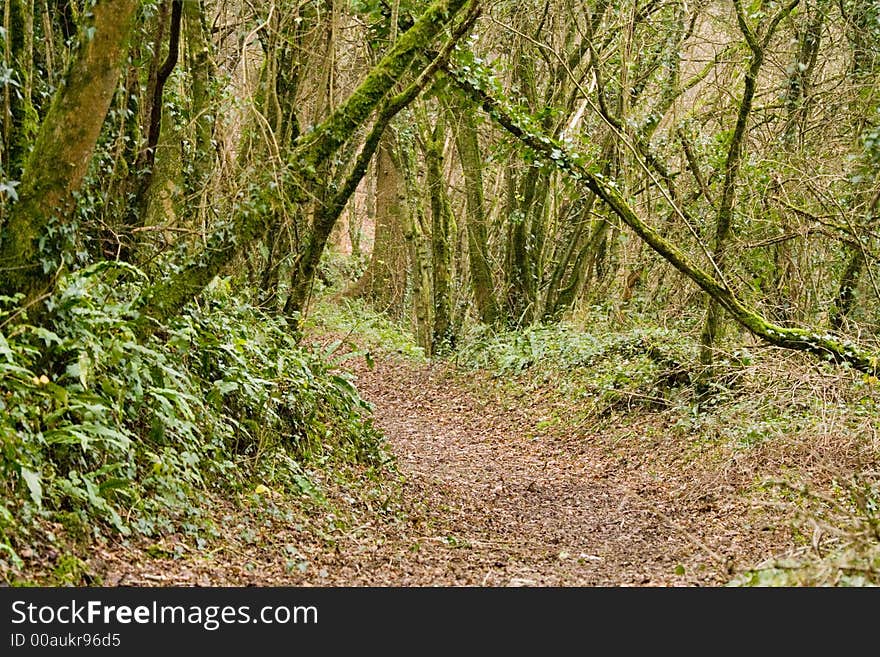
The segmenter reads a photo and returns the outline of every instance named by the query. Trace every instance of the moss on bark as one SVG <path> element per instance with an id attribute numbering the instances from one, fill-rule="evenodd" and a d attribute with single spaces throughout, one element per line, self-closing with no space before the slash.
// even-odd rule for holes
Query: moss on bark
<path id="1" fill-rule="evenodd" d="M 471 286 L 481 321 L 486 324 L 497 324 L 499 317 L 499 310 L 495 295 L 493 279 L 488 260 L 488 244 L 483 187 L 482 164 L 475 117 L 476 106 L 467 102 L 455 106 L 458 122 L 455 138 L 463 173 L 465 188 L 467 220 L 466 224 Z"/>
<path id="2" fill-rule="evenodd" d="M 364 297 L 382 311 L 399 318 L 403 308 L 408 276 L 405 237 L 405 227 L 412 220 L 407 215 L 409 211 L 407 206 L 397 139 L 393 131 L 386 129 L 380 142 L 377 154 L 376 207 L 375 239 L 370 261 L 363 274 L 347 293 L 351 296 Z"/>
<path id="3" fill-rule="evenodd" d="M 783 348 L 807 352 L 823 360 L 839 364 L 845 364 L 855 369 L 875 376 L 880 375 L 880 354 L 868 351 L 851 341 L 839 338 L 829 333 L 800 328 L 783 327 L 769 321 L 744 303 L 723 283 L 702 269 L 683 251 L 642 220 L 616 188 L 614 182 L 591 172 L 582 158 L 572 154 L 564 143 L 554 140 L 535 129 L 537 123 L 527 117 L 517 117 L 500 102 L 462 76 L 452 74 L 457 84 L 481 105 L 494 120 L 529 147 L 548 164 L 555 166 L 594 193 L 642 240 L 675 268 L 694 282 L 741 325 L 753 334 L 768 343 Z"/>
<path id="4" fill-rule="evenodd" d="M 401 35 L 344 104 L 339 107 L 320 125 L 303 139 L 295 154 L 294 163 L 306 170 L 313 170 L 338 150 L 367 119 L 382 99 L 408 70 L 414 59 L 465 6 L 472 4 L 473 0 L 437 0 L 431 4 L 410 29 Z"/>
<path id="5" fill-rule="evenodd" d="M 26 304 L 34 301 L 50 289 L 56 272 L 63 263 L 68 246 L 65 242 L 44 243 L 51 221 L 65 222 L 71 207 L 74 193 L 80 186 L 86 174 L 98 137 L 117 85 L 123 53 L 127 44 L 138 0 L 101 0 L 92 9 L 92 21 L 81 37 L 81 44 L 63 85 L 56 93 L 26 165 L 19 190 L 19 200 L 13 207 L 3 231 L 0 247 L 0 295 L 24 294 Z M 65 230 L 57 230 L 58 240 L 64 240 Z"/>
<path id="6" fill-rule="evenodd" d="M 436 124 L 425 146 L 426 180 L 430 200 L 431 216 L 431 242 L 433 293 L 433 321 L 431 351 L 433 355 L 443 353 L 454 347 L 455 337 L 451 318 L 452 262 L 452 252 L 451 245 L 453 240 L 454 222 L 442 174 L 443 158 L 443 146 L 445 139 L 445 126 L 442 117 Z"/>
<path id="7" fill-rule="evenodd" d="M 291 156 L 292 166 L 296 176 L 316 184 L 316 172 L 341 146 L 351 139 L 407 71 L 414 58 L 451 22 L 462 9 L 477 4 L 472 0 L 436 0 L 406 33 L 401 35 L 348 99 L 313 131 L 301 137 Z M 259 212 L 250 211 L 237 217 L 232 225 L 217 232 L 207 250 L 149 293 L 142 310 L 141 332 L 146 333 L 176 314 L 191 300 L 252 240 L 267 228 L 267 217 Z M 294 271 L 296 276 L 285 309 L 291 315 L 305 304 L 319 259 L 335 222 L 354 188 L 362 176 L 372 150 L 361 168 L 360 157 L 353 173 L 316 217 L 313 231 Z M 389 99 L 377 122 L 382 124 L 380 130 L 371 132 L 374 150 L 384 128 L 396 112 L 413 99 L 426 81 L 424 73 L 433 69 L 429 66 L 418 79 L 400 94 Z"/>

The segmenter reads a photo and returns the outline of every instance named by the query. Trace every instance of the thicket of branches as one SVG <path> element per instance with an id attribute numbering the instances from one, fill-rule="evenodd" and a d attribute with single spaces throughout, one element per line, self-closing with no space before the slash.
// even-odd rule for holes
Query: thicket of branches
<path id="1" fill-rule="evenodd" d="M 221 274 L 242 301 L 295 333 L 333 253 L 350 253 L 354 276 L 342 294 L 369 299 L 380 310 L 411 325 L 420 344 L 431 354 L 448 352 L 471 322 L 498 329 L 555 322 L 587 306 L 643 314 L 655 321 L 682 319 L 700 335 L 700 377 L 710 387 L 717 355 L 748 332 L 765 342 L 875 374 L 880 286 L 877 279 L 880 146 L 880 10 L 874 0 L 590 0 L 531 0 L 482 5 L 476 0 L 241 0 L 6 0 L 0 18 L 0 227 L 1 354 L 30 354 L 30 343 L 3 347 L 24 333 L 61 345 L 75 318 L 63 296 L 99 272 L 125 272 L 138 281 L 122 302 L 130 343 L 166 346 Z M 40 384 L 40 369 L 72 372 L 69 350 L 17 364 Z M 34 465 L 8 457 L 15 481 L 39 498 Z M 25 419 L 6 427 L 20 433 Z"/>
<path id="2" fill-rule="evenodd" d="M 873 372 L 876 301 L 874 218 L 878 203 L 877 8 L 866 0 L 778 2 L 573 2 L 501 3 L 486 9 L 462 0 L 426 4 L 371 2 L 95 2 L 14 0 L 4 7 L 4 119 L 2 135 L 3 293 L 39 316 L 42 300 L 63 273 L 105 259 L 142 266 L 153 281 L 142 303 L 141 333 L 173 317 L 219 273 L 234 272 L 255 303 L 287 317 L 293 326 L 306 306 L 327 244 L 362 252 L 362 232 L 375 240 L 367 267 L 346 294 L 368 297 L 394 316 L 410 317 L 422 344 L 435 352 L 452 345 L 466 320 L 516 327 L 556 319 L 579 305 L 635 303 L 664 314 L 702 312 L 702 363 L 709 365 L 726 324 L 723 311 L 763 339 Z"/>

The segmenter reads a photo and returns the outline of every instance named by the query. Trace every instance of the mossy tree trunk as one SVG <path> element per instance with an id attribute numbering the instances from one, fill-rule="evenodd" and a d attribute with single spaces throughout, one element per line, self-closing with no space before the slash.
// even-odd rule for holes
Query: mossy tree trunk
<path id="1" fill-rule="evenodd" d="M 143 198 L 135 200 L 141 208 L 139 212 L 140 222 L 144 227 L 171 229 L 177 228 L 180 221 L 187 211 L 184 200 L 184 162 L 182 158 L 182 142 L 185 137 L 184 126 L 174 120 L 174 115 L 177 110 L 166 107 L 162 109 L 163 117 L 160 122 L 158 139 L 151 149 L 152 153 L 149 176 L 145 179 L 146 187 L 142 190 Z M 152 230 L 151 235 L 156 238 L 149 243 L 138 242 L 138 253 L 134 258 L 140 262 L 146 262 L 152 254 L 170 247 L 175 241 L 173 232 L 164 230 Z"/>
<path id="2" fill-rule="evenodd" d="M 34 22 L 34 0 L 7 0 L 0 18 L 5 30 L 5 37 L 2 41 L 4 47 L 2 62 L 12 75 L 11 80 L 3 84 L 3 119 L 0 134 L 0 174 L 9 179 L 18 181 L 24 167 L 28 146 L 32 141 L 38 125 L 38 120 L 33 100 Z"/>
<path id="3" fill-rule="evenodd" d="M 374 243 L 369 263 L 361 277 L 347 292 L 348 296 L 365 297 L 378 309 L 398 318 L 402 313 L 408 273 L 404 227 L 409 223 L 407 202 L 396 138 L 392 130 L 386 129 L 378 148 L 376 163 L 376 189 L 375 204 L 376 210 Z"/>
<path id="4" fill-rule="evenodd" d="M 823 27 L 830 4 L 829 0 L 819 0 L 814 7 L 806 7 L 805 18 L 799 28 L 798 45 L 788 78 L 785 100 L 786 120 L 783 130 L 783 141 L 793 147 L 803 136 L 804 123 L 809 110 L 810 95 L 809 91 L 819 52 Z"/>
<path id="5" fill-rule="evenodd" d="M 352 256 L 356 261 L 360 261 L 362 254 L 361 242 L 363 235 L 363 224 L 374 225 L 375 217 L 375 166 L 371 163 L 364 176 L 363 183 L 363 203 L 360 209 L 362 213 L 357 208 L 353 208 L 346 226 Z"/>
<path id="6" fill-rule="evenodd" d="M 455 132 L 456 143 L 463 173 L 466 199 L 466 226 L 471 286 L 480 320 L 485 324 L 494 325 L 499 321 L 499 311 L 494 288 L 494 280 L 489 262 L 487 222 L 483 189 L 482 162 L 475 115 L 476 106 L 465 101 L 453 106 L 457 122 Z"/>
<path id="7" fill-rule="evenodd" d="M 442 354 L 454 348 L 455 340 L 451 314 L 452 304 L 452 246 L 454 242 L 455 223 L 448 198 L 443 171 L 443 154 L 446 137 L 445 118 L 441 116 L 436 119 L 433 130 L 423 129 L 424 154 L 426 166 L 426 184 L 430 200 L 431 216 L 431 246 L 433 293 L 433 322 L 431 348 L 431 354 Z"/>
<path id="8" fill-rule="evenodd" d="M 829 315 L 829 323 L 832 328 L 839 331 L 843 328 L 852 309 L 860 273 L 865 264 L 865 260 L 862 251 L 857 248 L 850 248 L 849 256 L 840 278 L 839 285 L 834 304 Z"/>
<path id="9" fill-rule="evenodd" d="M 724 179 L 716 219 L 713 247 L 713 258 L 717 272 L 723 276 L 727 268 L 729 242 L 732 229 L 736 188 L 744 156 L 746 133 L 758 82 L 758 76 L 763 65 L 765 51 L 780 21 L 791 12 L 797 4 L 797 0 L 780 8 L 769 21 L 762 35 L 756 35 L 749 23 L 740 0 L 733 0 L 738 24 L 748 44 L 752 59 L 745 74 L 743 94 L 739 104 L 736 122 L 723 167 Z M 720 304 L 713 298 L 709 297 L 700 339 L 701 343 L 700 360 L 707 369 L 707 376 L 711 376 L 715 345 L 723 326 Z"/>
<path id="10" fill-rule="evenodd" d="M 848 27 L 847 36 L 852 54 L 848 75 L 854 86 L 869 90 L 873 88 L 880 63 L 880 31 L 876 26 L 877 15 L 876 6 L 871 0 L 855 0 L 839 6 L 848 10 L 844 15 Z M 844 265 L 838 281 L 837 291 L 829 313 L 829 325 L 836 330 L 843 328 L 854 307 L 859 283 L 866 264 L 864 248 L 860 245 L 848 245 L 844 249 Z M 877 174 L 861 175 L 865 169 L 873 169 L 869 163 L 866 167 L 861 158 L 855 161 L 855 169 L 849 177 L 859 175 L 864 181 L 853 190 L 850 200 L 843 207 L 854 207 L 867 206 L 866 218 L 869 225 L 876 220 L 876 196 L 874 202 L 869 202 L 870 183 Z M 867 122 L 864 117 L 853 130 L 854 135 L 861 136 Z M 852 104 L 861 103 L 863 99 L 859 98 Z M 853 107 L 857 114 L 862 114 L 857 107 Z"/>
<path id="11" fill-rule="evenodd" d="M 322 183 L 316 177 L 318 171 L 334 153 L 355 136 L 360 128 L 385 101 L 385 112 L 377 119 L 380 129 L 371 132 L 352 172 L 334 192 L 325 206 L 318 212 L 293 271 L 293 282 L 284 310 L 292 318 L 302 310 L 307 300 L 318 262 L 337 218 L 365 172 L 383 130 L 393 116 L 416 97 L 435 69 L 430 66 L 422 68 L 422 75 L 403 92 L 389 99 L 385 98 L 408 72 L 419 54 L 460 15 L 464 8 L 470 8 L 469 17 L 474 14 L 477 5 L 471 0 L 435 0 L 406 32 L 400 35 L 350 96 L 324 121 L 298 140 L 289 158 L 290 166 L 297 178 L 292 187 L 304 186 L 306 190 Z M 257 198 L 249 200 L 234 212 L 231 224 L 218 229 L 211 238 L 207 249 L 196 258 L 186 263 L 174 274 L 148 291 L 142 311 L 141 333 L 146 334 L 175 315 L 190 301 L 249 244 L 266 230 L 267 224 L 266 207 L 261 207 L 259 192 Z M 449 50 L 466 31 L 457 30 L 449 41 Z M 474 18 L 470 18 L 462 24 L 469 25 Z"/>
<path id="12" fill-rule="evenodd" d="M 122 251 L 122 259 L 135 260 L 137 247 L 134 230 L 145 225 L 150 188 L 152 183 L 157 149 L 162 132 L 163 103 L 164 87 L 177 63 L 182 19 L 182 0 L 160 0 L 155 16 L 150 22 L 153 29 L 153 37 L 146 51 L 151 53 L 143 94 L 137 93 L 141 97 L 140 134 L 144 138 L 138 141 L 137 154 L 129 172 L 129 197 L 124 218 L 124 226 L 120 227 L 120 232 L 127 233 L 127 243 Z"/>
<path id="13" fill-rule="evenodd" d="M 595 201 L 595 195 L 590 194 L 574 201 L 574 207 L 562 218 L 570 227 L 566 240 L 559 243 L 560 252 L 552 273 L 544 303 L 543 318 L 548 321 L 557 320 L 563 312 L 571 307 L 580 293 L 592 269 L 592 258 L 598 251 L 598 244 L 603 238 L 610 223 L 603 217 L 592 222 L 590 217 Z"/>
<path id="14" fill-rule="evenodd" d="M 305 172 L 312 170 L 338 150 L 357 130 L 369 116 L 389 90 L 406 74 L 416 57 L 455 17 L 464 8 L 472 4 L 474 0 L 437 0 L 430 5 L 409 30 L 400 35 L 384 56 L 347 100 L 324 121 L 304 138 L 297 149 L 297 157 L 294 162 L 302 167 Z"/>
<path id="15" fill-rule="evenodd" d="M 300 132 L 301 107 L 295 102 L 302 83 L 301 75 L 307 64 L 304 59 L 310 46 L 306 44 L 307 34 L 322 32 L 321 15 L 306 11 L 289 14 L 272 9 L 260 17 L 265 23 L 265 29 L 260 30 L 260 41 L 264 57 L 246 146 L 239 158 L 242 169 L 250 175 L 253 170 L 269 167 L 280 173 L 292 152 Z M 271 217 L 260 240 L 264 246 L 265 256 L 261 263 L 258 294 L 261 305 L 276 311 L 283 300 L 280 283 L 289 265 L 289 256 L 297 249 L 301 226 L 307 213 L 304 204 L 290 203 L 287 194 L 279 193 L 272 206 Z M 319 195 L 325 194 L 327 190 L 318 190 Z"/>
<path id="16" fill-rule="evenodd" d="M 393 118 L 419 95 L 441 67 L 446 65 L 454 47 L 470 30 L 479 13 L 479 5 L 471 4 L 461 20 L 456 24 L 444 45 L 431 63 L 407 86 L 398 94 L 389 97 L 379 106 L 376 119 L 347 177 L 341 184 L 333 185 L 335 191 L 317 210 L 303 250 L 298 255 L 298 261 L 293 271 L 290 293 L 283 309 L 293 326 L 297 324 L 297 316 L 305 309 L 320 258 L 337 219 L 364 176 L 381 142 L 385 130 Z"/>
<path id="17" fill-rule="evenodd" d="M 504 265 L 505 293 L 505 313 L 509 326 L 516 327 L 530 324 L 536 311 L 537 294 L 538 242 L 535 234 L 545 219 L 544 214 L 549 186 L 548 175 L 536 168 L 530 166 L 522 177 L 516 174 L 517 167 L 513 166 L 508 169 L 507 217 L 508 221 L 507 249 Z"/>
<path id="18" fill-rule="evenodd" d="M 546 164 L 554 166 L 598 196 L 622 222 L 659 255 L 703 290 L 738 323 L 759 338 L 770 344 L 783 348 L 807 352 L 823 360 L 846 365 L 875 376 L 880 375 L 880 354 L 867 351 L 850 341 L 838 339 L 825 332 L 776 325 L 745 304 L 725 283 L 700 267 L 681 249 L 642 219 L 617 189 L 613 181 L 591 172 L 590 165 L 582 156 L 571 153 L 566 144 L 541 133 L 537 127 L 539 123 L 532 117 L 524 117 L 468 80 L 467 75 L 458 75 L 453 71 L 453 76 L 458 86 L 480 104 L 487 113 L 505 129 L 537 153 Z"/>
<path id="19" fill-rule="evenodd" d="M 194 157 L 192 168 L 187 180 L 187 191 L 193 195 L 201 193 L 208 181 L 214 157 L 213 136 L 216 113 L 215 100 L 211 89 L 212 79 L 215 73 L 215 67 L 211 57 L 211 48 L 206 20 L 204 0 L 183 3 L 184 29 L 189 70 L 191 77 L 191 116 L 195 124 Z"/>
<path id="20" fill-rule="evenodd" d="M 425 212 L 425 196 L 421 191 L 414 139 L 411 134 L 404 136 L 398 135 L 399 155 L 408 209 L 404 214 L 404 236 L 409 264 L 410 292 L 414 330 L 418 345 L 423 348 L 426 353 L 430 353 L 432 344 L 432 306 L 431 251 L 427 232 Z"/>
<path id="21" fill-rule="evenodd" d="M 3 231 L 0 246 L 0 295 L 24 294 L 25 305 L 32 303 L 51 289 L 56 275 L 69 255 L 68 237 L 74 228 L 68 221 L 74 193 L 80 186 L 87 172 L 99 134 L 117 86 L 123 54 L 127 45 L 138 0 L 99 0 L 92 9 L 92 21 L 81 36 L 81 44 L 63 85 L 57 92 L 41 127 L 23 174 L 17 203 L 13 206 Z M 50 243 L 43 243 L 52 222 L 60 224 L 53 233 L 58 237 Z"/>

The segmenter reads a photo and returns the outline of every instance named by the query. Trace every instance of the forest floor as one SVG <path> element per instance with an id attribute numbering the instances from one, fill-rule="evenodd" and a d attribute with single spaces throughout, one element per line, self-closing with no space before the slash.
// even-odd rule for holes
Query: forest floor
<path id="1" fill-rule="evenodd" d="M 730 456 L 707 447 L 682 445 L 657 415 L 625 414 L 599 431 L 572 421 L 579 410 L 548 386 L 519 386 L 482 372 L 460 372 L 450 366 L 385 356 L 369 369 L 361 358 L 349 362 L 362 395 L 374 405 L 375 422 L 385 435 L 397 468 L 365 480 L 368 471 L 312 475 L 324 493 L 319 501 L 303 505 L 268 490 L 212 502 L 216 537 L 197 545 L 191 537 L 172 535 L 158 542 L 109 540 L 93 550 L 85 565 L 96 581 L 105 585 L 480 586 L 718 586 L 792 546 L 792 528 L 779 506 L 754 502 L 762 455 Z"/>

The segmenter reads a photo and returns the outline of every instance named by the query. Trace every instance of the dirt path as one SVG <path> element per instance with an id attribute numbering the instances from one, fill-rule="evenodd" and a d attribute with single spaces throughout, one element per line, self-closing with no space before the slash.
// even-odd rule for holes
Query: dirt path
<path id="1" fill-rule="evenodd" d="M 354 365 L 359 389 L 375 406 L 375 422 L 384 432 L 401 471 L 403 509 L 384 509 L 380 496 L 347 500 L 357 510 L 353 520 L 333 531 L 333 516 L 299 520 L 274 510 L 239 508 L 232 505 L 220 514 L 223 541 L 206 551 L 171 538 L 145 556 L 142 546 L 107 546 L 97 551 L 94 564 L 106 584 L 130 584 L 414 586 L 572 586 L 721 585 L 737 570 L 751 566 L 785 541 L 785 533 L 751 510 L 732 481 L 715 470 L 697 471 L 681 462 L 662 437 L 621 446 L 546 420 L 567 410 L 534 394 L 527 401 L 516 399 L 484 375 L 463 376 L 432 366 L 389 360 L 369 371 L 361 362 Z"/>
<path id="2" fill-rule="evenodd" d="M 743 558 L 743 537 L 730 530 L 743 518 L 732 517 L 727 528 L 715 506 L 700 500 L 696 505 L 674 504 L 676 481 L 671 489 L 635 468 L 617 468 L 618 458 L 589 436 L 580 435 L 562 427 L 556 430 L 543 428 L 553 409 L 546 404 L 523 406 L 519 400 L 504 400 L 504 392 L 479 375 L 468 383 L 437 368 L 415 368 L 401 361 L 358 375 L 363 395 L 375 404 L 376 420 L 391 444 L 407 481 L 407 495 L 423 501 L 432 532 L 428 546 L 412 561 L 431 566 L 425 575 L 414 574 L 406 583 L 485 585 L 682 585 L 690 583 L 717 584 L 728 580 L 735 565 L 733 555 Z"/>

